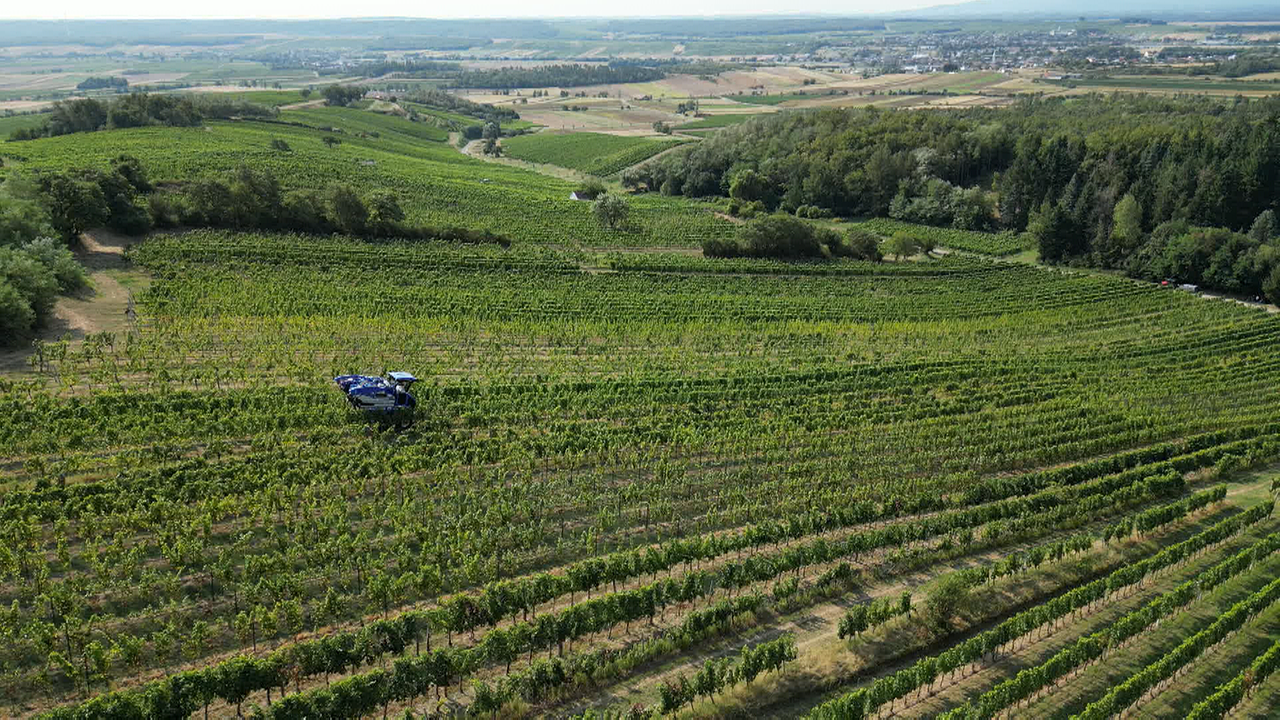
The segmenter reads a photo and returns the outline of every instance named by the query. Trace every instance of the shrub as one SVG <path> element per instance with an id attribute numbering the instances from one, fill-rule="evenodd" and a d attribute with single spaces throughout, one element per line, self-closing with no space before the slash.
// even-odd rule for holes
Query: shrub
<path id="1" fill-rule="evenodd" d="M 54 237 L 43 237 L 35 240 L 24 246 L 22 250 L 52 272 L 57 282 L 60 291 L 64 293 L 76 291 L 88 285 L 88 281 L 85 269 L 75 258 L 72 252 Z"/>
<path id="2" fill-rule="evenodd" d="M 15 345 L 19 341 L 28 337 L 36 321 L 36 316 L 29 303 L 21 292 L 4 278 L 0 276 L 0 344 Z"/>
<path id="3" fill-rule="evenodd" d="M 602 181 L 596 178 L 589 178 L 580 183 L 575 191 L 578 197 L 589 200 L 594 200 L 598 197 L 607 193 L 608 189 Z"/>
<path id="4" fill-rule="evenodd" d="M 845 248 L 848 256 L 857 259 L 878 262 L 883 261 L 883 255 L 879 246 L 879 237 L 873 233 L 861 228 L 852 228 L 846 233 L 845 242 Z"/>

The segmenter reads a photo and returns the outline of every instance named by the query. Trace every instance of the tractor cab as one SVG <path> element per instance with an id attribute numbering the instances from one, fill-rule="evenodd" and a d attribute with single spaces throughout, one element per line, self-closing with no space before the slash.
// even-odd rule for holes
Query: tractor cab
<path id="1" fill-rule="evenodd" d="M 387 373 L 387 378 L 394 384 L 406 391 L 419 380 L 410 373 L 399 371 L 391 371 Z"/>

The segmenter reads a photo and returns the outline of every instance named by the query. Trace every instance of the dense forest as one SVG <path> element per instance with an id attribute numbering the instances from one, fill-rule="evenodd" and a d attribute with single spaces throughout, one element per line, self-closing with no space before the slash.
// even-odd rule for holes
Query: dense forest
<path id="1" fill-rule="evenodd" d="M 628 172 L 622 180 L 630 187 L 695 197 L 725 195 L 772 210 L 818 209 L 839 216 L 888 216 L 912 222 L 967 229 L 1030 231 L 1045 261 L 1095 265 L 1150 279 L 1170 278 L 1239 293 L 1276 295 L 1280 289 L 1279 250 L 1271 245 L 1280 180 L 1280 99 L 1223 101 L 1206 98 L 1094 97 L 1070 99 L 1025 99 L 1012 108 L 955 110 L 942 113 L 844 109 L 779 114 L 749 121 Z"/>

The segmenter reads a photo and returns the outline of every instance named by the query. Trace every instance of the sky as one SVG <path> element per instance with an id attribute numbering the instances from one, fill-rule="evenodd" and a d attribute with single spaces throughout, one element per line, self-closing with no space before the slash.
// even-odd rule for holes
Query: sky
<path id="1" fill-rule="evenodd" d="M 699 0 L 696 4 L 684 0 L 645 0 L 641 2 L 620 2 L 616 0 L 491 0 L 476 4 L 430 0 L 380 0 L 370 3 L 354 3 L 349 0 L 216 0 L 201 2 L 176 2 L 169 0 L 63 0 L 50 4 L 5 0 L 0 6 L 0 19 L 92 19 L 125 18 L 133 19 L 280 18 L 294 19 L 364 17 L 472 18 L 481 17 L 613 17 L 822 13 L 848 15 L 898 11 L 957 2 L 962 0 L 781 0 Z"/>

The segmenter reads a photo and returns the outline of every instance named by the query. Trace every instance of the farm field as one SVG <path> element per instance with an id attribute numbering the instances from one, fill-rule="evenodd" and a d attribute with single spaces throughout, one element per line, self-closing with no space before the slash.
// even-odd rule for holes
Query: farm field
<path id="1" fill-rule="evenodd" d="M 645 137 L 624 137 L 594 133 L 558 134 L 544 132 L 514 137 L 503 142 L 504 151 L 512 157 L 530 162 L 552 164 L 604 177 L 615 174 L 670 148 L 680 145 L 683 141 Z"/>
<path id="2" fill-rule="evenodd" d="M 982 716 L 996 702 L 1015 711 L 1060 691 L 1080 713 L 1122 708 L 1145 693 L 1185 715 L 1179 688 L 1203 698 L 1258 657 L 1274 614 L 1279 523 L 1271 516 L 1271 463 L 1280 450 L 1273 315 L 1134 282 L 958 255 L 896 263 L 715 261 L 679 253 L 569 251 L 534 241 L 501 248 L 212 231 L 152 235 L 128 253 L 150 279 L 132 333 L 45 346 L 27 373 L 5 375 L 0 402 L 3 638 L 6 716 L 119 717 L 157 705 L 191 716 L 342 717 L 492 711 L 556 716 L 644 707 L 659 713 L 853 717 L 877 707 L 908 715 Z M 419 374 L 420 423 L 399 435 L 353 417 L 329 377 L 384 368 Z M 1110 647 L 1092 634 L 1125 631 L 1122 645 L 1076 673 L 1044 695 L 1034 679 L 990 695 L 1051 651 Z M 1223 658 L 1219 674 L 1179 673 L 1174 645 L 1205 632 L 1193 650 Z M 970 599 L 938 619 L 929 602 L 942 577 L 963 578 Z M 853 638 L 837 637 L 845 615 L 866 604 L 875 620 Z M 893 612 L 903 591 L 913 594 L 909 614 Z M 393 265 L 395 274 L 364 273 L 371 262 Z"/>
<path id="3" fill-rule="evenodd" d="M 702 239 L 730 234 L 733 225 L 714 216 L 708 206 L 654 195 L 633 198 L 630 223 L 618 229 L 603 228 L 591 215 L 590 206 L 567 199 L 574 185 L 527 170 L 489 163 L 464 156 L 446 142 L 447 132 L 431 123 L 350 108 L 313 108 L 280 112 L 279 121 L 212 121 L 200 128 L 139 128 L 9 143 L 0 146 L 6 165 L 31 169 L 107 165 L 110 159 L 124 152 L 141 159 L 155 180 L 223 177 L 243 164 L 271 170 L 286 189 L 322 189 L 336 181 L 347 182 L 366 191 L 381 187 L 398 194 L 408 221 L 436 226 L 459 225 L 498 232 L 521 241 L 570 245 L 643 247 L 698 244 Z M 272 149 L 272 140 L 284 141 L 289 150 Z"/>

